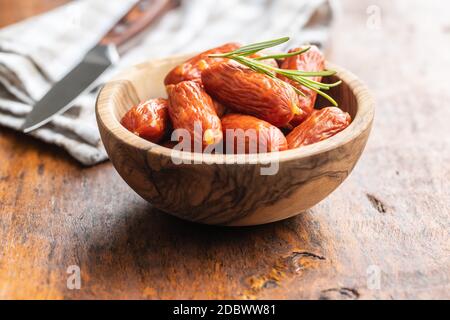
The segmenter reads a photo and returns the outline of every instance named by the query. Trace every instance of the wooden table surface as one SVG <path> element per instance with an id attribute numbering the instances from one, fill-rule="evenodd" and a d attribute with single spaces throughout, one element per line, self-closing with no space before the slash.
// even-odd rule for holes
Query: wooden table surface
<path id="1" fill-rule="evenodd" d="M 338 190 L 313 209 L 292 219 L 264 226 L 236 229 L 211 227 L 187 223 L 157 211 L 129 189 L 108 162 L 92 168 L 83 168 L 61 150 L 7 129 L 0 127 L 0 298 L 8 299 L 187 298 L 284 298 L 295 299 L 312 298 L 364 299 L 371 298 L 450 298 L 450 248 L 449 241 L 450 219 L 450 87 L 447 73 L 450 65 L 450 22 L 448 16 L 449 4 L 436 1 L 368 1 L 344 1 L 340 16 L 333 30 L 333 48 L 329 59 L 355 72 L 369 85 L 377 101 L 375 126 L 365 152 L 353 173 Z M 0 24 L 5 25 L 54 6 L 65 1 L 0 0 Z M 81 271 L 81 290 L 71 290 L 67 287 L 68 267 L 78 265 Z"/>

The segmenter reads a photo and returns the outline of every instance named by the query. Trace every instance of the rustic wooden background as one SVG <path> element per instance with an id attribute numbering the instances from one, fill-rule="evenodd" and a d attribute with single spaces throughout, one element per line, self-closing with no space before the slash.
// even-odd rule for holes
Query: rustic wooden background
<path id="1" fill-rule="evenodd" d="M 378 101 L 375 126 L 366 150 L 352 175 L 336 192 L 312 210 L 283 222 L 257 227 L 233 229 L 202 226 L 184 222 L 155 210 L 127 187 L 109 163 L 84 169 L 61 150 L 4 128 L 0 128 L 0 298 L 10 299 L 135 298 L 288 298 L 292 299 L 311 298 L 366 299 L 371 298 L 450 298 L 450 248 L 449 241 L 450 219 L 450 89 L 447 72 L 450 66 L 450 22 L 448 18 L 450 4 L 437 1 L 368 1 L 342 1 L 343 7 L 333 31 L 333 48 L 329 59 L 355 72 L 368 84 Z M 56 6 L 66 1 L 0 0 L 0 25 L 5 25 Z M 82 279 L 81 290 L 69 290 L 66 285 L 69 265 L 80 265 Z"/>

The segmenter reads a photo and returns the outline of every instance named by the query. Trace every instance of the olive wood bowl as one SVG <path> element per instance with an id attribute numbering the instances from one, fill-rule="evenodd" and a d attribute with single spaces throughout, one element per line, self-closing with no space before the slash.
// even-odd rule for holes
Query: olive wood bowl
<path id="1" fill-rule="evenodd" d="M 337 70 L 336 76 L 330 77 L 326 81 L 342 80 L 343 84 L 329 91 L 338 102 L 340 107 L 351 114 L 353 120 L 350 126 L 330 139 L 297 149 L 260 155 L 232 155 L 177 152 L 145 140 L 131 133 L 120 124 L 121 117 L 133 106 L 149 98 L 166 97 L 163 81 L 166 74 L 175 66 L 190 57 L 185 55 L 150 61 L 136 66 L 124 72 L 105 85 L 99 95 L 96 106 L 97 120 L 103 142 L 110 159 L 120 175 L 132 189 L 158 209 L 184 219 L 205 224 L 239 226 L 264 224 L 292 217 L 314 206 L 338 187 L 351 172 L 364 149 L 370 132 L 374 116 L 374 103 L 367 89 L 356 76 L 340 67 L 328 63 L 327 68 Z M 278 163 L 278 173 L 271 175 L 260 174 L 266 169 L 275 168 Z M 330 104 L 319 98 L 315 106 L 323 107 Z M 274 166 L 269 168 L 268 161 Z"/>

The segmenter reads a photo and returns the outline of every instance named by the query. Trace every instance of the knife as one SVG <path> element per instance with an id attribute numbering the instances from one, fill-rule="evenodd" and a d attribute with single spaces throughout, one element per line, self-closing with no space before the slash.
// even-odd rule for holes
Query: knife
<path id="1" fill-rule="evenodd" d="M 83 60 L 68 73 L 65 77 L 55 84 L 45 96 L 41 100 L 37 102 L 32 110 L 28 115 L 22 129 L 24 133 L 28 133 L 37 129 L 49 122 L 53 117 L 66 111 L 71 107 L 75 99 L 82 94 L 91 91 L 95 82 L 106 70 L 117 62 L 119 58 L 129 47 L 127 43 L 163 14 L 173 8 L 178 4 L 176 0 L 141 0 L 105 35 L 101 41 L 84 56 Z"/>

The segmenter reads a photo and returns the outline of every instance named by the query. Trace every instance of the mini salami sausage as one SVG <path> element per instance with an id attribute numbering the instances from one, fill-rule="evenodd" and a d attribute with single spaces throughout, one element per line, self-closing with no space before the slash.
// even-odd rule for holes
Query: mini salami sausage
<path id="1" fill-rule="evenodd" d="M 260 62 L 271 66 L 277 68 L 279 67 L 278 62 L 274 59 L 263 59 L 265 60 L 261 60 Z M 259 53 L 255 53 L 255 54 L 248 56 L 251 58 L 259 58 L 265 56 L 265 54 Z"/>
<path id="2" fill-rule="evenodd" d="M 158 143 L 165 135 L 169 125 L 168 102 L 166 99 L 158 98 L 160 99 L 151 99 L 132 108 L 125 114 L 121 121 L 122 125 L 130 131 L 139 136 L 154 143 Z"/>
<path id="3" fill-rule="evenodd" d="M 286 139 L 282 132 L 276 127 L 265 121 L 259 119 L 252 116 L 239 114 L 228 114 L 222 118 L 222 127 L 224 139 L 224 152 L 229 153 L 261 153 L 279 151 L 287 150 L 287 144 Z"/>
<path id="4" fill-rule="evenodd" d="M 184 129 L 188 131 L 191 136 L 192 142 L 197 141 L 201 142 L 204 147 L 220 142 L 222 138 L 222 130 L 221 121 L 216 112 L 214 103 L 210 96 L 205 92 L 201 84 L 195 81 L 184 81 L 174 85 L 167 86 L 167 90 L 169 94 L 169 113 L 174 129 Z M 200 132 L 195 126 L 201 125 Z"/>
<path id="5" fill-rule="evenodd" d="M 309 50 L 302 54 L 285 58 L 281 65 L 281 69 L 299 70 L 311 72 L 316 71 L 323 71 L 325 68 L 325 58 L 321 51 L 315 46 L 311 46 Z M 317 96 L 316 92 L 289 79 L 279 74 L 279 78 L 290 83 L 302 92 L 305 96 L 299 95 L 299 107 L 301 111 L 299 114 L 295 115 L 290 124 L 295 127 L 305 120 L 313 111 Z M 305 47 L 297 48 L 289 50 L 289 53 L 299 51 L 305 49 Z M 309 79 L 319 82 L 323 79 L 320 77 L 310 77 Z"/>
<path id="6" fill-rule="evenodd" d="M 295 113 L 298 112 L 298 96 L 294 89 L 288 84 L 276 78 L 272 78 L 235 63 L 221 63 L 213 65 L 202 73 L 202 81 L 206 91 L 215 99 L 224 104 L 235 112 L 252 115 L 268 122 L 275 126 L 280 127 L 287 125 L 292 119 Z"/>
<path id="7" fill-rule="evenodd" d="M 312 144 L 329 138 L 340 132 L 350 125 L 351 119 L 349 114 L 336 107 L 327 107 L 320 110 L 316 110 L 303 122 L 289 133 L 286 137 L 289 149 L 293 149 Z"/>
<path id="8" fill-rule="evenodd" d="M 221 103 L 213 99 L 213 103 L 217 114 L 218 115 L 220 119 L 221 118 L 227 113 L 227 108 Z"/>
<path id="9" fill-rule="evenodd" d="M 180 65 L 171 70 L 164 80 L 165 85 L 176 84 L 183 81 L 194 80 L 201 81 L 201 73 L 212 64 L 219 63 L 229 59 L 215 58 L 209 58 L 208 55 L 213 54 L 217 54 L 229 52 L 237 49 L 241 46 L 236 43 L 228 43 L 216 48 L 214 48 L 199 54 Z"/>

